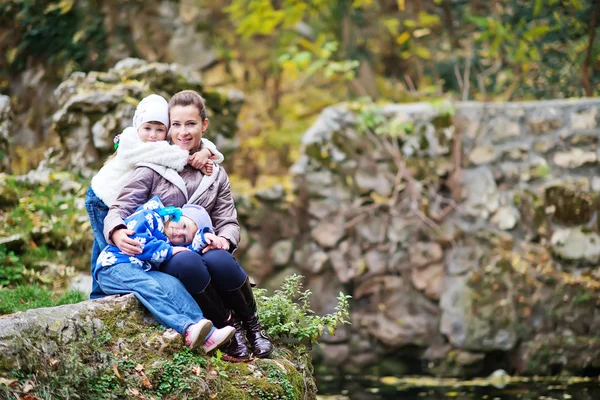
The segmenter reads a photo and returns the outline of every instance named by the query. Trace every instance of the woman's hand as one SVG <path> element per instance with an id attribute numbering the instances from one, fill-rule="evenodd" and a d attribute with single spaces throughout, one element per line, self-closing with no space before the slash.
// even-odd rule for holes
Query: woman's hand
<path id="1" fill-rule="evenodd" d="M 180 246 L 175 246 L 174 245 L 172 254 L 173 256 L 181 252 L 188 251 L 192 251 L 189 248 Z"/>
<path id="2" fill-rule="evenodd" d="M 230 243 L 228 239 L 209 233 L 203 234 L 207 245 L 202 251 L 203 254 L 210 250 L 215 249 L 220 249 L 228 251 L 230 247 Z"/>
<path id="3" fill-rule="evenodd" d="M 139 241 L 132 239 L 127 236 L 132 235 L 136 232 L 128 229 L 118 229 L 112 233 L 112 237 L 111 238 L 113 242 L 119 249 L 123 253 L 130 256 L 134 256 L 142 253 L 141 244 Z"/>

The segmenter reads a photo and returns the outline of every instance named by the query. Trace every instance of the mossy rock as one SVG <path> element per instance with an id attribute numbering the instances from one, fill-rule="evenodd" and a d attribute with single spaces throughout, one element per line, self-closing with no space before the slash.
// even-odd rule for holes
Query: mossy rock
<path id="1" fill-rule="evenodd" d="M 0 376 L 12 383 L 9 387 L 0 386 L 0 398 L 6 398 L 23 390 L 28 381 L 36 382 L 28 394 L 42 398 L 54 398 L 125 399 L 143 393 L 146 397 L 189 399 L 246 399 L 263 398 L 288 400 L 297 399 L 315 399 L 316 392 L 309 352 L 303 347 L 289 348 L 277 347 L 271 359 L 253 361 L 246 364 L 237 364 L 223 361 L 218 354 L 211 357 L 201 352 L 192 352 L 184 346 L 182 336 L 170 329 L 165 329 L 157 323 L 132 295 L 116 296 L 58 307 L 34 309 L 8 316 L 0 320 Z"/>
<path id="2" fill-rule="evenodd" d="M 564 225 L 580 225 L 588 223 L 595 213 L 595 206 L 596 200 L 593 194 L 578 189 L 570 188 L 560 185 L 547 187 L 545 191 L 545 207 L 553 207 L 554 210 L 553 215 L 554 220 Z"/>
<path id="3" fill-rule="evenodd" d="M 9 177 L 5 174 L 0 174 L 0 207 L 4 208 L 12 206 L 18 204 L 19 198 L 18 194 L 15 188 L 14 178 Z"/>
<path id="4" fill-rule="evenodd" d="M 569 331 L 561 333 L 538 334 L 533 340 L 523 343 L 520 347 L 518 352 L 521 363 L 517 368 L 519 373 L 525 375 L 551 375 L 564 374 L 568 375 L 580 373 L 587 368 L 600 368 L 600 341 L 598 337 L 578 336 Z"/>

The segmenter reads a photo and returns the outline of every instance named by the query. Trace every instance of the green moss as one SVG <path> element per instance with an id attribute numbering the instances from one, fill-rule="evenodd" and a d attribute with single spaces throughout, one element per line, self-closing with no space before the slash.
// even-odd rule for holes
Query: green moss
<path id="1" fill-rule="evenodd" d="M 595 211 L 595 200 L 592 194 L 577 189 L 560 186 L 550 186 L 545 191 L 545 207 L 553 207 L 554 211 L 553 218 L 560 223 L 568 225 L 580 225 L 589 222 Z"/>
<path id="2" fill-rule="evenodd" d="M 590 293 L 586 292 L 581 292 L 577 294 L 574 299 L 575 304 L 581 304 L 588 303 L 593 300 L 594 300 L 594 298 Z"/>

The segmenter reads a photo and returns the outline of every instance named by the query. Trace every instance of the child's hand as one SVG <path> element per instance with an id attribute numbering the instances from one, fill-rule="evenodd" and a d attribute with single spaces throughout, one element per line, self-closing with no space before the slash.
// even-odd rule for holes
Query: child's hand
<path id="1" fill-rule="evenodd" d="M 192 251 L 189 248 L 180 246 L 174 246 L 173 248 L 173 252 L 172 254 L 173 256 L 181 252 L 186 251 Z"/>
<path id="2" fill-rule="evenodd" d="M 218 236 L 214 234 L 210 233 L 205 233 L 204 238 L 207 244 L 207 245 L 202 251 L 203 254 L 210 250 L 215 249 L 220 249 L 228 251 L 230 246 L 229 242 L 226 238 Z"/>
<path id="3" fill-rule="evenodd" d="M 201 149 L 201 150 L 189 156 L 188 160 L 188 164 L 197 169 L 202 169 L 207 163 L 212 155 L 212 153 L 207 149 Z"/>
<path id="4" fill-rule="evenodd" d="M 205 165 L 201 168 L 200 169 L 203 174 L 209 176 L 211 176 L 213 172 L 213 168 L 214 166 L 213 161 L 209 160 L 208 160 Z"/>

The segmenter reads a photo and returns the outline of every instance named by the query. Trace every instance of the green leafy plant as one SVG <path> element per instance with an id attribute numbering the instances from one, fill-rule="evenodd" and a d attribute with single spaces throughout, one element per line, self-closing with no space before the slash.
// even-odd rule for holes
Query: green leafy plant
<path id="1" fill-rule="evenodd" d="M 278 61 L 287 73 L 296 76 L 303 75 L 303 82 L 321 70 L 326 78 L 338 78 L 344 80 L 351 80 L 355 77 L 356 71 L 360 64 L 358 60 L 349 60 L 335 61 L 332 58 L 338 50 L 339 45 L 337 41 L 333 40 L 321 43 L 311 44 L 303 43 L 310 49 L 306 50 L 300 50 L 297 45 L 291 46 L 279 56 Z"/>
<path id="2" fill-rule="evenodd" d="M 321 316 L 317 315 L 310 307 L 309 301 L 312 294 L 310 290 L 302 291 L 302 276 L 295 274 L 285 278 L 281 290 L 277 290 L 270 297 L 264 289 L 254 289 L 260 311 L 261 322 L 269 334 L 274 338 L 292 338 L 304 342 L 315 343 L 327 328 L 329 334 L 334 335 L 338 324 L 349 324 L 349 302 L 350 296 L 340 292 L 337 298 L 338 302 L 334 313 Z"/>
<path id="3" fill-rule="evenodd" d="M 274 365 L 269 365 L 267 371 L 266 375 L 271 383 L 280 385 L 284 391 L 284 397 L 279 396 L 284 400 L 293 400 L 296 398 L 294 394 L 294 389 L 291 383 L 287 377 L 280 368 Z"/>
<path id="4" fill-rule="evenodd" d="M 150 375 L 154 376 L 157 381 L 156 391 L 164 396 L 185 392 L 192 388 L 190 381 L 198 377 L 192 371 L 193 366 L 206 366 L 207 363 L 205 359 L 189 350 L 188 348 L 183 348 L 182 350 L 174 354 L 172 359 L 155 365 L 150 371 Z"/>
<path id="5" fill-rule="evenodd" d="M 0 246 L 0 264 L 3 266 L 0 269 L 0 287 L 24 282 L 23 281 L 24 276 L 23 274 L 25 267 L 18 257 L 12 251 L 8 251 L 4 246 Z"/>
<path id="6" fill-rule="evenodd" d="M 220 350 L 217 350 L 216 354 L 210 358 L 210 360 L 214 369 L 218 374 L 219 375 L 223 377 L 228 378 L 228 375 L 226 371 L 226 365 L 222 358 L 223 354 Z"/>

